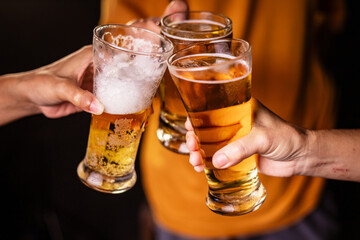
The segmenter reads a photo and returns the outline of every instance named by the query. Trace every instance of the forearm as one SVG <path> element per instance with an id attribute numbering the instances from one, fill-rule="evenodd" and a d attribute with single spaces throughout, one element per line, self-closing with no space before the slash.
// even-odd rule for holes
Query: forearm
<path id="1" fill-rule="evenodd" d="M 32 89 L 27 89 L 23 87 L 23 82 L 35 77 L 32 71 L 28 72 L 11 74 L 0 76 L 0 126 L 10 122 L 23 117 L 39 113 L 39 109 L 33 104 L 27 100 L 25 91 L 32 91 Z"/>
<path id="2" fill-rule="evenodd" d="M 358 181 L 360 182 L 360 130 L 320 130 L 316 131 L 308 131 L 307 151 L 306 158 L 303 164 L 300 174 L 305 175 L 322 177 L 341 180 Z"/>

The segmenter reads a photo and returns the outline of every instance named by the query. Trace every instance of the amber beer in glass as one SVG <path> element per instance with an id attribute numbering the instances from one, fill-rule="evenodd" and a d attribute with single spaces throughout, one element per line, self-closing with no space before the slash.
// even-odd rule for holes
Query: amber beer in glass
<path id="1" fill-rule="evenodd" d="M 79 165 L 77 171 L 81 181 L 91 188 L 108 193 L 121 193 L 131 188 L 136 183 L 136 173 L 134 169 L 134 164 L 141 136 L 148 117 L 152 112 L 152 100 L 157 90 L 166 68 L 166 60 L 172 52 L 173 48 L 172 43 L 161 35 L 141 28 L 118 24 L 97 26 L 94 30 L 93 44 L 94 56 L 94 94 L 105 106 L 104 113 L 100 115 L 92 115 L 85 159 Z"/>
<path id="2" fill-rule="evenodd" d="M 200 42 L 224 38 L 232 36 L 232 21 L 227 17 L 222 15 L 209 12 L 179 12 L 166 16 L 161 21 L 161 33 L 171 40 L 174 45 L 174 52 L 196 42 Z M 159 122 L 159 126 L 157 132 L 157 136 L 161 143 L 167 148 L 175 152 L 185 154 L 189 153 L 185 143 L 185 137 L 186 131 L 184 125 L 186 118 L 186 111 L 182 103 L 178 92 L 168 72 L 166 72 L 160 87 L 161 106 Z"/>
<path id="3" fill-rule="evenodd" d="M 199 139 L 202 156 L 205 164 L 205 171 L 209 187 L 207 199 L 207 205 L 212 211 L 224 215 L 240 215 L 256 210 L 265 200 L 266 192 L 257 175 L 256 161 L 257 155 L 253 155 L 235 166 L 225 169 L 216 169 L 212 164 L 212 157 L 216 151 L 233 141 L 249 133 L 252 123 L 251 78 L 251 50 L 248 42 L 241 40 L 235 40 L 226 39 L 197 44 L 187 47 L 172 55 L 168 61 L 169 71 L 178 89 L 195 132 Z"/>

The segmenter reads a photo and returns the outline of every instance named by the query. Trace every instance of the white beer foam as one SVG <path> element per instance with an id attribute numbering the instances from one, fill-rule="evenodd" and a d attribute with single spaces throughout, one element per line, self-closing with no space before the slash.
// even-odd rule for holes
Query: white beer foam
<path id="1" fill-rule="evenodd" d="M 157 89 L 166 66 L 165 64 L 159 61 L 159 57 L 144 55 L 136 55 L 126 51 L 120 52 L 106 60 L 104 55 L 98 57 L 102 58 L 100 69 L 96 74 L 95 79 L 94 92 L 97 97 L 105 106 L 105 112 L 112 114 L 127 114 L 139 112 L 149 107 Z M 126 48 L 134 51 L 149 52 L 154 51 L 154 45 L 150 42 L 143 39 L 134 38 L 129 35 L 120 40 L 127 42 L 120 44 L 126 44 Z M 114 44 L 116 44 L 119 39 L 114 37 Z"/>
<path id="2" fill-rule="evenodd" d="M 112 36 L 112 34 L 108 32 L 103 35 L 110 36 L 112 41 L 111 42 L 112 44 L 132 51 L 141 52 L 147 52 L 149 53 L 154 51 L 154 49 L 159 49 L 159 46 L 151 42 L 144 39 L 140 39 L 129 36 L 117 35 L 116 37 Z"/>

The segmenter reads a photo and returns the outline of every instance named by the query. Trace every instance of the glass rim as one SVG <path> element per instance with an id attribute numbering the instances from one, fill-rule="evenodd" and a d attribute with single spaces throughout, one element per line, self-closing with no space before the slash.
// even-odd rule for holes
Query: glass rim
<path id="1" fill-rule="evenodd" d="M 93 38 L 94 38 L 100 42 L 114 49 L 121 50 L 126 52 L 135 54 L 140 55 L 152 56 L 157 55 L 166 55 L 170 53 L 174 50 L 174 46 L 172 42 L 171 41 L 160 34 L 145 28 L 139 27 L 123 24 L 104 24 L 96 26 L 93 30 Z M 102 37 L 98 36 L 99 31 L 105 28 L 120 28 L 137 29 L 135 30 L 146 32 L 153 35 L 157 36 L 157 37 L 165 42 L 167 42 L 170 47 L 168 49 L 164 47 L 164 51 L 162 52 L 157 51 L 155 52 L 148 52 L 136 51 L 132 50 L 122 47 L 118 46 L 104 40 Z M 159 47 L 163 46 L 163 44 L 159 44 Z"/>
<path id="2" fill-rule="evenodd" d="M 248 41 L 241 39 L 236 39 L 224 38 L 226 39 L 215 40 L 204 42 L 192 44 L 184 48 L 179 50 L 174 53 L 167 59 L 167 65 L 171 74 L 170 68 L 172 70 L 184 72 L 182 71 L 203 71 L 211 68 L 229 64 L 238 61 L 245 55 L 251 53 L 251 45 Z M 179 67 L 172 65 L 173 62 L 184 57 L 192 56 L 192 54 L 183 56 L 173 61 L 173 58 L 180 53 L 188 50 L 197 46 L 214 44 L 223 42 L 233 42 L 246 43 L 247 47 L 245 51 L 240 53 L 238 56 L 232 58 L 227 61 L 213 64 L 209 66 L 189 67 Z M 237 78 L 226 80 L 213 81 L 209 80 L 196 80 L 192 79 L 184 78 L 185 80 L 193 82 L 204 83 L 219 84 L 229 82 L 236 81 L 244 78 L 250 74 L 252 70 L 252 64 L 250 64 L 248 74 Z M 197 53 L 196 55 L 203 54 L 201 53 Z"/>
<path id="3" fill-rule="evenodd" d="M 232 20 L 228 17 L 222 14 L 209 11 L 181 11 L 177 12 L 167 15 L 161 19 L 161 28 L 169 29 L 173 30 L 176 29 L 177 32 L 186 33 L 197 33 L 202 34 L 211 33 L 224 30 L 227 31 L 232 30 Z M 205 13 L 211 15 L 217 16 L 222 18 L 226 20 L 227 22 L 227 24 L 223 27 L 219 29 L 208 31 L 200 31 L 182 30 L 178 29 L 172 27 L 165 23 L 165 20 L 175 15 L 180 14 L 191 14 L 193 13 L 198 14 Z M 161 32 L 163 32 L 162 29 Z M 203 19 L 198 19 L 201 20 Z"/>

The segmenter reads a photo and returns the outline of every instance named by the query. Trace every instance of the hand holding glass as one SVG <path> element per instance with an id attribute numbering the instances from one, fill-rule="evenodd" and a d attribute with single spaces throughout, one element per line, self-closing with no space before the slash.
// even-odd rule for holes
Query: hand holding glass
<path id="1" fill-rule="evenodd" d="M 157 90 L 166 68 L 166 61 L 173 49 L 172 43 L 160 35 L 145 29 L 120 24 L 101 25 L 94 29 L 93 45 L 94 53 L 94 94 L 105 106 L 104 113 L 100 116 L 92 115 L 87 149 L 85 158 L 79 165 L 77 171 L 81 181 L 91 188 L 108 193 L 121 193 L 131 188 L 136 183 L 136 174 L 134 166 L 138 147 L 143 130 L 148 117 L 152 112 L 152 100 Z"/>
<path id="2" fill-rule="evenodd" d="M 225 39 L 196 44 L 174 53 L 168 60 L 168 68 L 181 97 L 196 135 L 199 139 L 202 156 L 205 166 L 205 171 L 209 187 L 207 199 L 207 205 L 212 211 L 224 215 L 240 215 L 256 210 L 265 200 L 266 192 L 257 175 L 256 162 L 257 155 L 253 155 L 235 166 L 225 169 L 216 169 L 212 164 L 212 157 L 215 152 L 229 143 L 247 134 L 251 130 L 252 122 L 251 89 L 251 70 L 252 66 L 250 45 L 246 41 Z"/>

